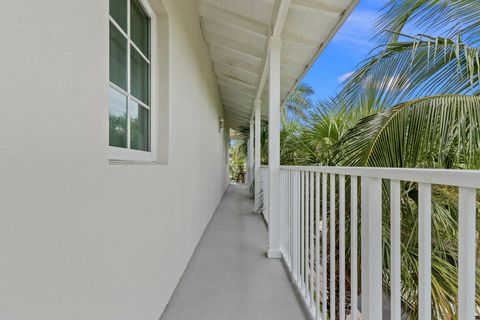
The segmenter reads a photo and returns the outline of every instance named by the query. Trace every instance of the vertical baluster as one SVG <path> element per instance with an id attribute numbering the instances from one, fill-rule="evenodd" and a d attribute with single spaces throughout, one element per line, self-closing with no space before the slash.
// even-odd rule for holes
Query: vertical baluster
<path id="1" fill-rule="evenodd" d="M 283 206 L 283 222 L 282 243 L 282 250 L 284 259 L 286 260 L 286 251 L 287 231 L 287 222 L 286 224 L 287 216 L 287 205 L 286 201 L 287 197 L 287 189 L 286 176 L 285 171 L 282 171 L 282 175 L 283 189 L 283 194 L 282 198 Z"/>
<path id="2" fill-rule="evenodd" d="M 289 236 L 289 259 L 291 267 L 292 273 L 293 274 L 293 245 L 293 184 L 292 171 L 289 171 L 288 180 L 289 178 L 289 227 L 290 231 Z"/>
<path id="3" fill-rule="evenodd" d="M 400 233 L 401 229 L 400 210 L 400 181 L 395 180 L 391 180 L 390 185 L 390 207 L 391 241 L 391 320 L 401 320 L 401 252 Z"/>
<path id="4" fill-rule="evenodd" d="M 458 319 L 473 320 L 475 318 L 476 268 L 476 205 L 476 189 L 466 188 L 459 188 L 459 266 L 458 270 L 459 276 L 458 299 L 459 303 L 458 308 Z"/>
<path id="5" fill-rule="evenodd" d="M 309 172 L 305 172 L 305 186 L 306 190 L 305 203 L 305 280 L 304 278 L 305 284 L 305 295 L 307 299 L 307 302 L 309 302 L 309 292 L 310 288 L 309 275 L 310 272 L 309 267 L 309 254 L 310 250 L 309 245 L 309 230 L 310 226 L 309 219 L 309 214 L 310 210 L 309 205 L 310 203 L 309 198 L 310 194 L 309 189 Z"/>
<path id="6" fill-rule="evenodd" d="M 345 175 L 339 175 L 339 251 L 339 291 L 339 316 L 340 320 L 345 320 Z"/>
<path id="7" fill-rule="evenodd" d="M 328 228 L 327 223 L 327 193 L 328 173 L 322 173 L 322 310 L 323 314 L 322 318 L 327 320 L 327 314 L 328 312 L 327 307 L 328 303 L 327 288 L 327 232 Z"/>
<path id="8" fill-rule="evenodd" d="M 300 278 L 301 286 L 300 286 L 302 290 L 305 289 L 304 276 L 304 266 L 305 248 L 304 244 L 305 232 L 304 211 L 305 207 L 305 185 L 304 172 L 302 171 L 300 172 L 301 176 L 301 195 L 300 199 L 301 203 L 300 220 L 300 231 L 301 235 L 300 240 L 300 244 L 301 248 L 300 253 Z"/>
<path id="9" fill-rule="evenodd" d="M 292 171 L 292 214 L 293 218 L 292 224 L 293 231 L 292 229 L 293 234 L 292 241 L 292 266 L 293 280 L 296 284 L 298 280 L 298 253 L 299 251 L 297 246 L 299 233 L 298 232 L 298 224 L 297 219 L 299 216 L 299 205 L 298 201 L 299 185 L 299 177 L 297 171 Z"/>
<path id="10" fill-rule="evenodd" d="M 310 227 L 309 231 L 310 235 L 310 279 L 309 277 L 310 283 L 310 306 L 313 307 L 314 305 L 314 287 L 313 283 L 314 275 L 314 173 L 310 171 Z"/>
<path id="11" fill-rule="evenodd" d="M 291 245 L 290 247 L 291 239 L 291 184 L 290 177 L 291 171 L 287 171 L 286 173 L 287 185 L 287 194 L 286 198 L 287 204 L 287 235 L 288 233 L 287 240 L 287 263 L 290 269 L 290 271 L 292 271 L 291 254 Z"/>
<path id="12" fill-rule="evenodd" d="M 330 319 L 336 319 L 336 288 L 335 284 L 336 276 L 336 263 L 335 265 L 336 253 L 335 249 L 336 243 L 336 232 L 335 228 L 336 220 L 336 202 L 335 198 L 336 194 L 336 181 L 335 174 L 330 174 Z"/>
<path id="13" fill-rule="evenodd" d="M 284 221 L 285 217 L 285 207 L 284 198 L 285 189 L 284 174 L 283 170 L 280 170 L 280 222 L 280 228 L 281 232 L 280 241 L 280 246 L 281 256 L 284 256 L 284 249 L 285 229 L 285 225 Z"/>
<path id="14" fill-rule="evenodd" d="M 382 318 L 382 226 L 382 180 L 378 178 L 365 178 L 366 182 L 366 189 L 362 190 L 363 195 L 366 190 L 365 199 L 362 197 L 362 201 L 366 200 L 367 204 L 368 212 L 362 212 L 362 219 L 366 216 L 366 220 L 362 220 L 362 224 L 367 224 L 368 236 L 364 238 L 364 234 L 362 231 L 362 247 L 364 246 L 363 242 L 365 241 L 368 248 L 366 257 L 362 254 L 362 270 L 364 267 L 363 263 L 365 257 L 368 268 L 365 273 L 366 278 L 362 278 L 362 284 L 364 281 L 367 285 L 367 290 L 364 295 L 362 290 L 362 319 L 363 317 L 363 309 L 365 305 L 367 313 L 366 319 L 373 320 L 381 320 Z"/>
<path id="15" fill-rule="evenodd" d="M 358 291 L 357 286 L 358 280 L 357 265 L 357 245 L 358 241 L 357 234 L 357 208 L 358 204 L 357 191 L 357 180 L 358 180 L 356 176 L 352 176 L 351 179 L 351 320 L 357 320 L 357 293 Z"/>
<path id="16" fill-rule="evenodd" d="M 292 271 L 293 273 L 294 255 L 294 234 L 295 236 L 294 230 L 295 222 L 294 224 L 295 214 L 295 204 L 294 200 L 295 184 L 295 180 L 294 171 L 290 171 L 290 226 L 291 230 L 290 247 L 290 256 L 292 267 Z"/>
<path id="17" fill-rule="evenodd" d="M 369 319 L 368 298 L 369 289 L 368 272 L 369 243 L 368 206 L 368 177 L 361 177 L 361 211 L 360 215 L 361 233 L 361 254 L 360 256 L 361 260 L 360 264 L 361 280 L 361 303 L 362 301 L 361 309 L 362 319 Z"/>
<path id="18" fill-rule="evenodd" d="M 315 255 L 316 261 L 315 259 L 316 282 L 316 302 L 315 306 L 316 314 L 316 318 L 320 319 L 321 314 L 320 313 L 320 238 L 320 191 L 321 193 L 320 186 L 320 173 L 317 172 L 315 175 L 315 184 L 316 182 L 315 191 L 315 223 L 316 227 L 315 238 Z"/>
<path id="19" fill-rule="evenodd" d="M 431 185 L 424 183 L 418 183 L 419 191 L 419 201 L 418 210 L 419 220 L 418 224 L 419 240 L 419 319 L 426 320 L 431 319 Z"/>
<path id="20" fill-rule="evenodd" d="M 287 264 L 290 270 L 291 273 L 292 270 L 292 264 L 290 260 L 290 240 L 291 236 L 290 221 L 290 212 L 291 214 L 290 205 L 290 197 L 292 194 L 290 190 L 291 185 L 290 182 L 290 171 L 286 171 L 285 174 L 285 178 L 287 182 L 287 192 L 285 202 L 286 200 L 287 206 L 287 216 L 286 220 L 287 226 L 287 238 L 285 242 L 287 254 Z"/>
<path id="21" fill-rule="evenodd" d="M 297 181 L 298 189 L 296 201 L 297 205 L 296 209 L 297 213 L 296 220 L 296 229 L 297 237 L 295 238 L 296 242 L 297 255 L 296 258 L 297 264 L 296 262 L 297 270 L 297 285 L 298 283 L 300 286 L 301 281 L 301 274 L 300 276 L 301 270 L 301 216 L 301 192 L 300 194 L 301 188 L 301 173 L 299 170 L 297 173 Z"/>

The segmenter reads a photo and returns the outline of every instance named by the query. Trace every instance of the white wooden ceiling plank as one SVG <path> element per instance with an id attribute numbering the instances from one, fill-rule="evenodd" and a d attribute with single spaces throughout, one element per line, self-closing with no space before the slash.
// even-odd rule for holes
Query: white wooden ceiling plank
<path id="1" fill-rule="evenodd" d="M 252 103 L 247 103 L 241 102 L 236 99 L 235 100 L 226 98 L 221 99 L 223 100 L 224 104 L 227 104 L 233 107 L 236 107 L 243 110 L 251 110 Z"/>
<path id="2" fill-rule="evenodd" d="M 295 46 L 316 48 L 321 44 L 320 42 L 313 39 L 308 38 L 302 35 L 301 35 L 284 30 L 283 34 L 282 35 L 282 39 L 286 44 L 297 45 Z"/>
<path id="3" fill-rule="evenodd" d="M 202 17 L 218 21 L 222 23 L 233 27 L 239 30 L 260 36 L 266 38 L 269 33 L 269 26 L 263 23 L 244 16 L 242 16 L 224 9 L 208 4 L 202 1 L 199 5 L 199 10 Z"/>
<path id="4" fill-rule="evenodd" d="M 230 66 L 237 68 L 243 69 L 250 72 L 258 74 L 260 70 L 259 64 L 255 63 L 254 64 L 247 62 L 246 61 L 233 58 L 232 57 L 220 52 L 212 52 L 211 57 L 211 58 L 213 62 Z"/>
<path id="5" fill-rule="evenodd" d="M 241 68 L 237 66 L 230 64 L 229 64 L 218 62 L 213 61 L 214 68 L 218 68 L 231 70 L 249 75 L 249 76 L 258 78 L 259 76 L 260 75 L 256 72 L 253 72 L 244 68 Z"/>
<path id="6" fill-rule="evenodd" d="M 231 71 L 230 73 L 218 70 L 219 69 L 215 69 L 214 72 L 217 76 L 226 78 L 231 79 L 242 82 L 242 83 L 247 84 L 253 87 L 256 85 L 258 79 L 250 77 L 246 77 L 243 75 L 237 74 L 233 74 Z"/>
<path id="7" fill-rule="evenodd" d="M 250 84 L 243 82 L 240 80 L 228 77 L 221 75 L 216 76 L 218 77 L 219 81 L 224 82 L 225 82 L 240 86 L 254 90 L 256 89 L 256 87 Z"/>
<path id="8" fill-rule="evenodd" d="M 255 96 L 253 92 L 240 89 L 235 90 L 230 87 L 222 86 L 224 85 L 219 85 L 221 93 L 225 92 L 230 94 L 253 99 L 255 98 Z"/>
<path id="9" fill-rule="evenodd" d="M 345 8 L 325 3 L 325 2 L 317 0 L 292 0 L 290 7 L 295 10 L 310 12 L 319 12 L 332 17 L 337 17 L 341 15 L 345 10 Z"/>
<path id="10" fill-rule="evenodd" d="M 246 54 L 255 58 L 260 59 L 263 57 L 263 48 L 257 48 L 253 47 L 248 44 L 243 43 L 224 36 L 220 34 L 207 31 L 205 35 L 206 42 L 212 45 L 224 48 L 235 51 L 241 54 Z"/>
<path id="11" fill-rule="evenodd" d="M 225 55 L 233 59 L 237 59 L 242 60 L 247 62 L 252 62 L 257 64 L 261 63 L 262 59 L 256 56 L 242 52 L 236 50 L 231 48 L 221 46 L 213 44 L 210 44 L 210 51 L 213 52 L 221 52 Z"/>
<path id="12" fill-rule="evenodd" d="M 222 98 L 231 100 L 232 101 L 239 101 L 246 104 L 251 105 L 249 106 L 253 105 L 254 101 L 254 99 L 246 97 L 242 97 L 238 95 L 236 95 L 229 93 L 222 92 Z"/>

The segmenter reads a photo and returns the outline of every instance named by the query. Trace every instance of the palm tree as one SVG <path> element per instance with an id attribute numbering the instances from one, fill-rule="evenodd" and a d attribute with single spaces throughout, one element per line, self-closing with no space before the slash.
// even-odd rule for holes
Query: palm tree
<path id="1" fill-rule="evenodd" d="M 480 41 L 480 21 L 478 17 L 480 2 L 476 0 L 459 0 L 455 1 L 439 0 L 389 0 L 376 26 L 378 39 L 383 42 L 347 81 L 340 97 L 354 109 L 367 92 L 376 92 L 376 101 L 381 104 L 384 110 L 363 119 L 345 134 L 333 148 L 332 153 L 336 155 L 333 162 L 339 165 L 359 166 L 404 167 L 461 168 L 479 169 L 480 163 L 480 50 L 477 46 Z M 434 318 L 453 320 L 456 316 L 457 292 L 458 232 L 458 192 L 455 188 L 433 186 L 432 206 L 432 309 Z M 404 311 L 411 317 L 417 317 L 418 262 L 417 213 L 417 186 L 412 183 L 404 183 L 402 191 L 402 294 Z M 387 291 L 389 286 L 389 268 L 390 250 L 388 242 L 389 224 L 384 222 L 384 284 Z M 406 35 L 405 30 L 412 25 L 426 31 L 417 35 Z M 388 215 L 389 193 L 385 191 L 384 216 Z M 480 305 L 480 294 L 475 298 Z M 477 287 L 480 281 L 477 273 Z M 438 33 L 428 35 L 429 31 Z"/>
<path id="2" fill-rule="evenodd" d="M 312 106 L 311 97 L 314 93 L 314 89 L 309 85 L 305 83 L 300 83 L 285 101 L 281 108 L 282 118 L 286 119 L 290 115 L 297 117 L 303 120 L 307 120 L 307 110 Z"/>
<path id="3" fill-rule="evenodd" d="M 442 95 L 413 100 L 364 118 L 344 135 L 340 141 L 334 146 L 332 152 L 336 157 L 332 160 L 336 165 L 349 166 L 394 167 L 461 168 L 480 168 L 480 97 L 459 95 Z M 432 186 L 432 306 L 434 319 L 454 319 L 456 312 L 457 295 L 458 227 L 458 189 L 449 187 Z M 403 183 L 402 188 L 402 295 L 405 312 L 414 318 L 418 315 L 417 291 L 418 285 L 418 244 L 417 219 L 418 191 L 415 183 Z M 384 253 L 384 284 L 387 291 L 390 281 L 390 248 L 388 239 L 390 232 L 388 183 L 384 183 L 383 213 Z M 477 285 L 480 284 L 480 274 L 477 274 Z M 480 294 L 475 298 L 480 305 Z"/>
<path id="4" fill-rule="evenodd" d="M 389 0 L 376 26 L 377 40 L 382 43 L 348 80 L 338 97 L 318 104 L 305 119 L 305 128 L 295 128 L 295 137 L 285 136 L 286 146 L 295 146 L 296 152 L 285 150 L 281 156 L 288 164 L 323 164 L 352 166 L 461 168 L 480 169 L 480 50 L 477 46 L 480 42 L 480 0 Z M 457 287 L 458 191 L 453 188 L 432 186 L 432 309 L 434 318 L 454 319 L 456 315 Z M 403 183 L 402 188 L 402 293 L 404 312 L 415 318 L 418 311 L 417 291 L 418 287 L 417 186 L 413 183 Z M 384 222 L 384 286 L 388 291 L 390 261 L 389 224 Z M 389 215 L 388 186 L 385 182 L 384 215 Z M 409 35 L 405 32 L 412 26 L 423 30 L 419 35 Z M 480 305 L 480 294 L 475 298 Z M 477 271 L 477 287 L 480 282 Z"/>
<path id="5" fill-rule="evenodd" d="M 377 91 L 379 100 L 384 106 L 389 107 L 401 102 L 424 96 L 443 94 L 459 94 L 480 95 L 480 79 L 479 75 L 480 65 L 480 21 L 477 16 L 480 11 L 480 0 L 389 0 L 376 24 L 376 38 L 383 42 L 347 81 L 340 95 L 349 103 L 353 103 L 362 96 L 366 89 Z M 414 27 L 425 32 L 414 35 L 405 34 L 405 28 Z"/>

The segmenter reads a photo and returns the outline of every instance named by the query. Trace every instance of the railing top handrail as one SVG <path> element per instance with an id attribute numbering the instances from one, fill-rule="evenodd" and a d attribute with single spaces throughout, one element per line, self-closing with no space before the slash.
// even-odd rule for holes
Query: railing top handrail
<path id="1" fill-rule="evenodd" d="M 409 168 L 388 168 L 366 167 L 340 167 L 318 166 L 281 166 L 281 170 L 298 171 L 303 171 L 327 173 L 365 177 L 415 182 L 455 186 L 471 188 L 480 188 L 480 170 L 437 169 Z"/>

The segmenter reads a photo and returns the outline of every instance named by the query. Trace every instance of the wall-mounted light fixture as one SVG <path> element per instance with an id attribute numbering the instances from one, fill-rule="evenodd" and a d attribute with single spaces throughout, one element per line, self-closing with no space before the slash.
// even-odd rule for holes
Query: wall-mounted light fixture
<path id="1" fill-rule="evenodd" d="M 220 118 L 219 117 L 218 129 L 219 127 L 219 132 L 223 132 L 224 128 L 224 119 Z"/>

